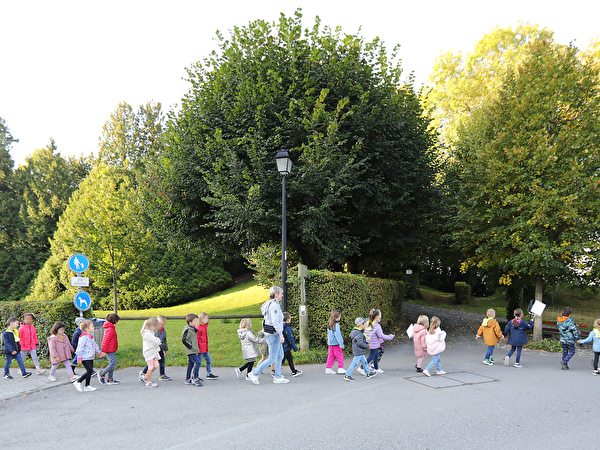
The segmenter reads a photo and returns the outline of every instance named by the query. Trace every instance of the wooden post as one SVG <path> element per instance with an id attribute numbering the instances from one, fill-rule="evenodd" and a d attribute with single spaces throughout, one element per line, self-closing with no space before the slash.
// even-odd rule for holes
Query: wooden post
<path id="1" fill-rule="evenodd" d="M 309 349 L 308 317 L 306 301 L 306 292 L 305 285 L 308 269 L 307 265 L 299 264 L 298 267 L 298 275 L 301 280 L 300 293 L 301 296 L 299 308 L 300 343 L 300 348 L 303 352 Z"/>
<path id="2" fill-rule="evenodd" d="M 536 315 L 534 319 L 533 336 L 533 342 L 540 342 L 542 339 L 542 317 Z M 542 302 L 543 294 L 543 280 L 541 276 L 536 276 L 535 285 L 535 300 Z"/>

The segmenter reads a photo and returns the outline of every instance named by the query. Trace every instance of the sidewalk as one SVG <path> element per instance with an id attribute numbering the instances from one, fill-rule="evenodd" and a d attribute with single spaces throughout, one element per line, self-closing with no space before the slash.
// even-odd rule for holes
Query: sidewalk
<path id="1" fill-rule="evenodd" d="M 451 346 L 442 355 L 442 366 L 448 375 L 428 378 L 416 372 L 412 345 L 388 346 L 381 365 L 385 372 L 369 380 L 355 373 L 356 383 L 346 383 L 340 375 L 324 375 L 324 365 L 301 366 L 303 374 L 284 385 L 274 385 L 269 374 L 261 374 L 259 386 L 237 379 L 232 368 L 214 368 L 218 381 L 205 381 L 203 388 L 183 385 L 185 367 L 167 367 L 167 373 L 175 379 L 171 382 L 159 382 L 159 388 L 149 389 L 137 380 L 138 368 L 126 368 L 115 373 L 120 386 L 100 386 L 96 378 L 91 384 L 99 388 L 97 392 L 79 393 L 71 385 L 63 385 L 3 402 L 0 438 L 25 448 L 56 448 L 57 444 L 71 444 L 75 432 L 79 441 L 88 440 L 98 448 L 187 448 L 200 446 L 204 449 L 288 448 L 303 449 L 337 447 L 467 449 L 482 449 L 492 444 L 524 449 L 568 447 L 596 441 L 596 398 L 600 377 L 592 376 L 589 357 L 574 357 L 569 371 L 560 370 L 560 355 L 523 351 L 521 369 L 500 364 L 506 351 L 495 350 L 496 366 L 482 365 L 485 346 Z M 0 381 L 23 385 L 29 380 L 37 384 L 43 376 Z M 21 429 L 24 421 L 36 424 L 25 433 L 13 432 Z M 64 423 L 73 425 L 72 433 L 64 433 Z M 284 375 L 289 376 L 289 369 L 284 367 Z"/>

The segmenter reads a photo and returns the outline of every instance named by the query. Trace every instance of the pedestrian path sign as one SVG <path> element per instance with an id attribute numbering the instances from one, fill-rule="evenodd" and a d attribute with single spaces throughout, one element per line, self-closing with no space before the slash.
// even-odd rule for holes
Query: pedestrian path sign
<path id="1" fill-rule="evenodd" d="M 81 254 L 74 254 L 69 258 L 68 263 L 69 267 L 73 272 L 77 273 L 81 273 L 86 271 L 89 267 L 89 259 L 85 255 Z"/>
<path id="2" fill-rule="evenodd" d="M 75 294 L 74 299 L 74 304 L 77 309 L 81 311 L 85 311 L 89 309 L 91 306 L 92 301 L 90 296 L 87 292 L 83 291 L 80 291 Z"/>

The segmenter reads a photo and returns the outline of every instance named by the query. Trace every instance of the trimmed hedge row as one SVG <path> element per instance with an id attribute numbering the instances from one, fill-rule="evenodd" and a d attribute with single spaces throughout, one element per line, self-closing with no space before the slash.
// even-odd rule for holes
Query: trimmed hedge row
<path id="1" fill-rule="evenodd" d="M 455 300 L 456 304 L 461 305 L 468 303 L 471 296 L 472 292 L 471 286 L 465 282 L 460 281 L 455 283 Z"/>
<path id="2" fill-rule="evenodd" d="M 18 318 L 22 323 L 24 313 L 33 313 L 36 317 L 34 324 L 36 328 L 39 342 L 38 356 L 45 358 L 48 357 L 47 337 L 51 335 L 51 329 L 55 322 L 60 321 L 67 325 L 66 332 L 70 338 L 75 329 L 75 318 L 79 316 L 79 312 L 75 307 L 72 300 L 29 301 L 19 301 L 7 303 L 0 303 L 0 322 L 3 332 L 7 327 L 7 320 L 12 317 Z M 92 311 L 91 309 L 83 313 L 85 317 L 92 317 Z"/>
<path id="3" fill-rule="evenodd" d="M 306 282 L 306 299 L 308 316 L 310 344 L 327 344 L 327 325 L 332 309 L 339 309 L 342 315 L 340 324 L 345 343 L 349 344 L 349 334 L 354 326 L 354 320 L 358 317 L 368 317 L 369 309 L 374 308 L 380 309 L 382 313 L 382 320 L 381 324 L 385 333 L 390 333 L 401 318 L 402 304 L 404 297 L 404 282 L 395 280 L 372 278 L 351 274 L 337 273 L 310 270 Z M 298 327 L 297 321 L 300 302 L 300 278 L 291 275 L 288 279 L 288 311 L 292 312 L 292 324 L 294 328 Z"/>

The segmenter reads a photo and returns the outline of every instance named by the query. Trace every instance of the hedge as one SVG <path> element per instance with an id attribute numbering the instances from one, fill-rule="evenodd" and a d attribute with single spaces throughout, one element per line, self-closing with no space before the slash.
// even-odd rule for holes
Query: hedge
<path id="1" fill-rule="evenodd" d="M 381 324 L 385 332 L 390 333 L 401 318 L 402 304 L 404 296 L 404 283 L 400 281 L 366 277 L 357 275 L 322 271 L 309 271 L 306 281 L 306 299 L 308 315 L 310 345 L 319 344 L 326 345 L 327 335 L 327 325 L 332 309 L 339 309 L 342 315 L 340 324 L 345 343 L 349 343 L 349 334 L 354 326 L 354 320 L 358 317 L 367 317 L 371 308 L 381 309 L 382 315 L 382 320 Z M 292 314 L 292 326 L 296 329 L 300 300 L 300 278 L 291 275 L 288 279 L 288 309 Z"/>
<path id="2" fill-rule="evenodd" d="M 47 337 L 51 335 L 51 329 L 55 322 L 60 321 L 67 325 L 66 333 L 71 337 L 75 329 L 75 318 L 79 316 L 79 312 L 75 307 L 72 300 L 64 300 L 32 301 L 19 301 L 7 303 L 0 303 L 0 322 L 3 332 L 7 327 L 7 320 L 12 317 L 18 318 L 22 322 L 24 313 L 33 313 L 36 317 L 34 322 L 37 332 L 39 343 L 38 355 L 44 358 L 48 357 Z M 83 313 L 85 317 L 92 317 L 91 309 Z"/>
<path id="3" fill-rule="evenodd" d="M 471 286 L 465 282 L 455 282 L 455 300 L 456 304 L 461 305 L 468 303 L 472 293 Z"/>

